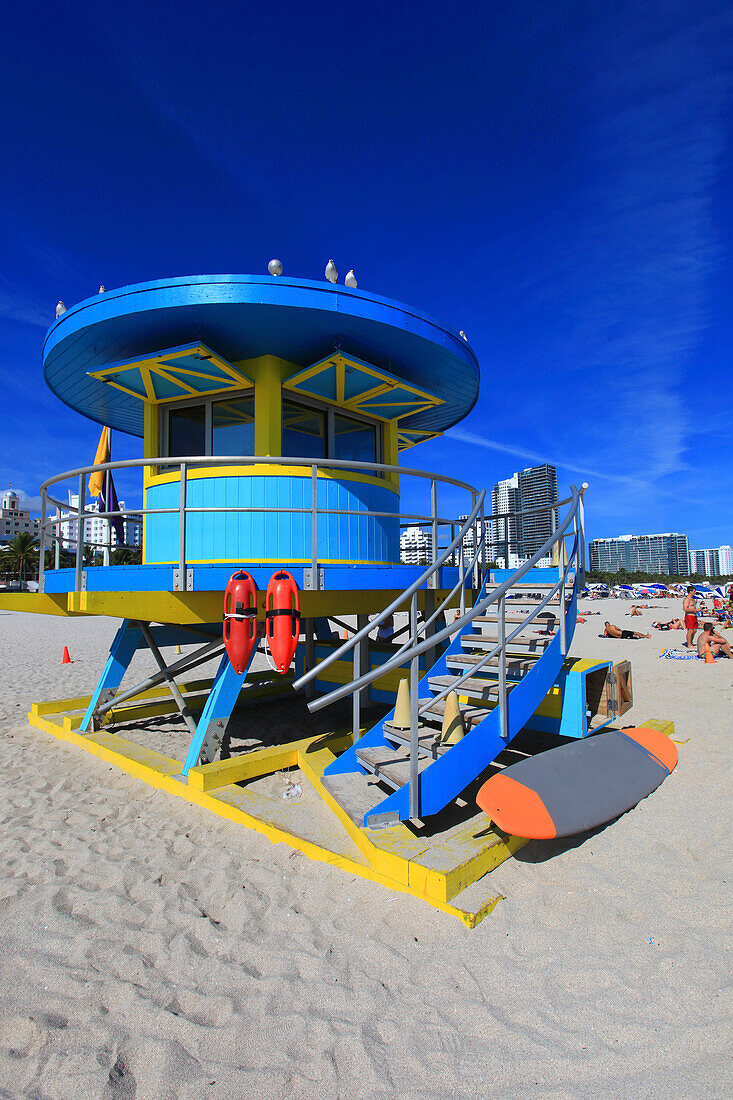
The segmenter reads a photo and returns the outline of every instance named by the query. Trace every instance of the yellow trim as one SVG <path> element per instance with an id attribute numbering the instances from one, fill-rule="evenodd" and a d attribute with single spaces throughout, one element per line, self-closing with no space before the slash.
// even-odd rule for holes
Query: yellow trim
<path id="1" fill-rule="evenodd" d="M 282 411 L 281 388 L 282 367 L 279 359 L 271 355 L 265 355 L 254 362 L 255 408 L 255 455 L 281 456 Z"/>
<path id="2" fill-rule="evenodd" d="M 398 447 L 399 434 L 397 421 L 388 421 L 383 424 L 383 432 L 384 464 L 391 465 L 397 466 L 399 462 Z M 391 472 L 386 475 L 386 478 L 394 488 L 395 493 L 399 493 L 399 476 L 396 472 Z"/>
<path id="3" fill-rule="evenodd" d="M 74 613 L 67 609 L 67 593 L 52 594 L 21 592 L 1 592 L 0 597 L 0 610 L 4 610 L 66 617 Z"/>
<path id="4" fill-rule="evenodd" d="M 336 352 L 314 364 L 293 374 L 283 381 L 283 389 L 301 393 L 343 410 L 363 413 L 388 423 L 392 420 L 396 421 L 428 408 L 433 408 L 445 403 L 442 399 L 360 359 Z M 412 402 L 412 406 L 394 417 L 380 413 L 365 404 L 396 389 L 401 389 L 418 399 Z M 369 389 L 346 400 L 345 393 L 345 376 L 348 366 L 374 378 L 377 382 Z M 335 400 L 310 392 L 303 384 L 332 368 L 335 372 Z M 382 403 L 380 407 L 384 410 L 399 406 L 394 403 Z M 404 406 L 404 400 L 398 404 Z"/>
<path id="5" fill-rule="evenodd" d="M 416 429 L 403 428 L 399 428 L 398 433 L 398 443 L 400 451 L 408 449 L 422 442 L 439 438 L 444 434 L 440 432 L 421 431 Z"/>
<path id="6" fill-rule="evenodd" d="M 223 591 L 206 592 L 132 591 L 121 591 L 69 593 L 58 598 L 66 601 L 68 613 L 106 616 L 176 624 L 210 623 L 221 622 Z M 303 617 L 328 617 L 332 615 L 377 613 L 400 595 L 400 590 L 378 589 L 320 591 L 303 589 L 300 593 L 300 609 Z M 43 596 L 23 594 L 25 603 L 17 608 L 11 603 L 12 595 L 0 597 L 0 606 L 20 610 L 44 613 Z M 432 601 L 434 591 L 419 590 L 418 595 L 418 610 L 424 610 L 428 599 Z M 258 616 L 261 621 L 264 617 L 265 591 L 259 593 Z M 437 590 L 434 597 L 438 602 L 448 595 L 447 590 Z M 458 594 L 454 594 L 449 604 L 452 609 L 458 606 Z M 59 609 L 46 613 L 63 614 Z"/>
<path id="7" fill-rule="evenodd" d="M 264 463 L 255 465 L 239 466 L 193 467 L 188 470 L 188 481 L 205 478 L 264 475 L 265 476 L 299 476 L 305 478 L 311 478 L 311 468 L 307 466 L 279 466 L 275 464 Z M 336 468 L 330 469 L 325 467 L 317 471 L 317 477 L 323 479 L 357 482 L 383 487 L 394 493 L 399 493 L 399 487 L 390 483 L 387 478 L 381 478 L 355 471 L 350 471 Z M 146 488 L 156 485 L 179 482 L 180 470 L 173 470 L 162 474 L 151 475 L 146 482 Z"/>
<path id="8" fill-rule="evenodd" d="M 284 843 L 314 860 L 320 861 L 402 893 L 407 893 L 460 920 L 471 929 L 502 900 L 500 895 L 490 896 L 475 910 L 466 910 L 448 900 L 523 844 L 517 837 L 506 840 L 492 830 L 481 827 L 480 848 L 446 871 L 429 865 L 443 863 L 441 845 L 436 845 L 435 859 L 431 859 L 430 841 L 416 837 L 402 824 L 381 831 L 376 844 L 350 821 L 324 788 L 321 781 L 325 767 L 335 758 L 332 748 L 340 749 L 349 736 L 343 732 L 324 737 L 319 736 L 259 752 L 252 764 L 257 775 L 266 775 L 279 768 L 283 758 L 294 760 L 341 823 L 344 831 L 334 838 L 330 849 L 299 834 L 303 826 L 293 821 L 293 831 L 282 822 L 287 809 L 278 806 L 277 821 L 269 820 L 269 801 L 231 781 L 221 787 L 217 781 L 218 763 L 192 769 L 189 784 L 179 782 L 180 762 L 104 730 L 84 737 L 75 731 L 68 716 L 59 723 L 43 717 L 32 709 L 28 717 L 30 724 L 152 786 L 262 834 L 273 843 Z M 207 773 L 212 775 L 216 794 L 203 789 L 207 785 Z M 225 761 L 230 768 L 235 762 Z"/>
<path id="9" fill-rule="evenodd" d="M 350 566 L 357 565 L 380 566 L 401 564 L 397 562 L 386 562 L 382 560 L 334 559 L 326 559 L 318 557 L 318 565 L 345 565 Z M 236 565 L 244 563 L 254 564 L 251 554 L 248 558 L 240 557 L 213 558 L 199 559 L 186 558 L 187 565 L 201 565 L 230 564 Z M 283 564 L 283 559 L 282 555 L 278 557 L 257 557 L 256 564 Z M 310 566 L 311 558 L 290 558 L 286 559 L 289 565 L 301 565 Z M 178 566 L 178 560 L 174 560 L 151 563 L 151 565 L 172 566 Z"/>
<path id="10" fill-rule="evenodd" d="M 252 386 L 253 378 L 228 362 L 205 345 L 199 342 L 176 349 L 164 349 L 156 354 L 127 361 L 117 365 L 113 364 L 90 373 L 91 377 L 109 384 L 138 399 L 155 404 L 165 404 L 179 401 L 187 396 L 200 394 L 205 397 Z M 193 355 L 201 356 L 202 362 L 211 362 L 222 374 L 209 373 L 204 368 L 198 371 L 186 366 L 177 367 L 175 361 Z M 155 393 L 153 374 L 182 389 L 182 393 L 160 398 Z M 139 371 L 146 393 L 146 397 L 121 382 L 120 377 L 131 371 Z M 182 376 L 204 379 L 220 384 L 200 391 L 185 381 Z"/>

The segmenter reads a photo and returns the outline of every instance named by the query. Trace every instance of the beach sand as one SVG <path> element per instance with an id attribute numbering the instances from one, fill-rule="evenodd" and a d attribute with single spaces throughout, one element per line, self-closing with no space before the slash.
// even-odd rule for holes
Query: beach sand
<path id="1" fill-rule="evenodd" d="M 473 932 L 427 904 L 323 865 L 145 785 L 27 725 L 30 702 L 90 692 L 117 623 L 0 613 L 0 855 L 0 1097 L 40 1100 L 279 1097 L 408 1098 L 479 1097 L 728 1097 L 733 1089 L 730 1061 L 730 758 L 733 729 L 733 662 L 658 661 L 664 646 L 682 644 L 680 631 L 626 642 L 598 638 L 604 619 L 645 631 L 654 617 L 670 618 L 679 608 L 669 600 L 631 621 L 622 600 L 583 604 L 603 613 L 577 628 L 572 654 L 632 660 L 635 705 L 622 724 L 658 717 L 674 720 L 681 761 L 669 780 L 635 809 L 601 830 L 566 842 L 533 842 L 491 874 L 491 891 L 506 897 Z M 65 643 L 75 663 L 59 664 Z"/>

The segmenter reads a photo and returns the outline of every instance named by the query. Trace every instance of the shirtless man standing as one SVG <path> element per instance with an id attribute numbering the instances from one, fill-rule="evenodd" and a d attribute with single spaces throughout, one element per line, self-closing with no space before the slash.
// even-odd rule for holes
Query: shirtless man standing
<path id="1" fill-rule="evenodd" d="M 686 595 L 683 601 L 683 608 L 686 633 L 686 648 L 692 648 L 695 633 L 699 626 L 696 612 L 695 597 L 696 591 L 694 586 L 688 586 Z"/>
<path id="2" fill-rule="evenodd" d="M 714 657 L 722 654 L 732 660 L 733 654 L 730 645 L 724 637 L 716 633 L 712 622 L 705 622 L 697 643 L 698 656 L 705 657 L 705 649 L 708 644 Z"/>

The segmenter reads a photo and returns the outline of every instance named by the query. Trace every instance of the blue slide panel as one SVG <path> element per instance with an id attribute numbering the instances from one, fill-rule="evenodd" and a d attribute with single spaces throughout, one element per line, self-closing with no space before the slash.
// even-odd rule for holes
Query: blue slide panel
<path id="1" fill-rule="evenodd" d="M 508 694 L 507 703 L 509 737 L 505 742 L 500 733 L 500 715 L 498 706 L 460 741 L 420 774 L 420 815 L 426 817 L 436 814 L 461 793 L 506 747 L 525 726 L 557 678 L 565 659 L 561 651 L 561 638 L 558 632 L 542 657 Z M 408 783 L 365 815 L 365 825 L 370 816 L 396 812 L 402 821 L 410 818 Z M 571 645 L 576 616 L 576 598 L 575 590 L 566 611 L 567 647 Z M 427 688 L 427 678 L 437 673 L 437 668 L 420 682 Z"/>

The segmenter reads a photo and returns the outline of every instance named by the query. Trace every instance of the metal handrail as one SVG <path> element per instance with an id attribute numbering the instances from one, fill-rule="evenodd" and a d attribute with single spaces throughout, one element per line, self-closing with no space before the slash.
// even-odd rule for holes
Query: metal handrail
<path id="1" fill-rule="evenodd" d="M 473 521 L 486 492 L 482 489 L 476 506 L 453 541 L 442 553 L 436 561 L 427 567 L 421 575 L 390 604 L 372 620 L 354 634 L 338 649 L 326 657 L 310 670 L 304 673 L 292 686 L 296 689 L 303 687 L 317 677 L 323 669 L 327 667 L 351 650 L 382 622 L 393 614 L 410 599 L 445 562 L 461 540 Z M 314 711 L 328 704 L 335 693 L 331 693 L 308 705 Z M 373 675 L 368 671 L 361 679 L 365 681 L 362 686 L 368 686 L 380 673 Z M 339 699 L 350 692 L 350 685 L 345 685 L 346 690 L 342 690 Z"/>
<path id="2" fill-rule="evenodd" d="M 550 602 L 561 587 L 566 583 L 570 571 L 570 563 L 575 559 L 578 546 L 578 538 L 576 533 L 572 551 L 568 558 L 568 562 L 563 571 L 563 575 L 559 577 L 557 583 L 543 600 L 527 614 L 526 618 L 507 636 L 500 640 L 494 648 L 486 653 L 477 664 L 471 666 L 462 673 L 447 687 L 441 692 L 427 701 L 427 705 L 418 708 L 418 714 L 422 715 L 433 705 L 444 700 L 451 691 L 456 691 L 468 679 L 474 676 L 480 671 L 524 630 Z M 565 614 L 565 608 L 560 606 L 560 616 Z"/>
<path id="3" fill-rule="evenodd" d="M 320 710 L 356 690 L 362 690 L 375 680 L 400 667 L 460 631 L 494 602 L 500 599 L 561 540 L 577 511 L 580 494 L 575 486 L 571 486 L 571 507 L 563 522 L 544 544 L 517 570 L 496 588 L 450 625 L 421 642 L 407 652 L 396 655 L 351 683 L 344 685 L 309 703 L 309 709 L 313 712 Z M 416 582 L 397 597 L 388 608 L 348 640 L 315 668 L 294 682 L 293 686 L 296 690 L 315 677 L 320 669 L 340 658 L 386 617 L 403 604 L 419 586 Z M 473 519 L 473 513 L 466 522 L 454 542 L 458 542 Z M 423 584 L 436 567 L 431 565 L 420 579 Z M 447 558 L 453 544 L 444 554 Z"/>
<path id="4" fill-rule="evenodd" d="M 507 648 L 559 591 L 560 615 L 560 644 L 562 657 L 567 654 L 566 615 L 566 584 L 573 564 L 576 582 L 580 571 L 577 565 L 578 553 L 583 543 L 583 495 L 587 488 L 585 482 L 580 491 L 571 485 L 570 509 L 558 528 L 555 524 L 555 504 L 551 505 L 554 531 L 543 545 L 510 577 L 477 603 L 466 613 L 462 601 L 461 614 L 452 624 L 420 641 L 417 617 L 417 588 L 436 572 L 441 562 L 437 560 L 416 583 L 402 593 L 375 620 L 379 624 L 410 597 L 409 640 L 388 661 L 362 674 L 358 647 L 354 652 L 354 679 L 350 682 L 307 704 L 313 713 L 350 694 L 353 698 L 353 741 L 360 737 L 360 693 L 375 680 L 409 663 L 410 701 L 409 792 L 409 816 L 413 821 L 420 817 L 419 768 L 418 740 L 420 716 L 482 668 L 494 656 L 499 655 L 499 697 L 500 735 L 505 741 L 509 740 L 506 674 Z M 495 602 L 499 609 L 499 638 L 497 646 L 488 652 L 476 666 L 467 669 L 437 696 L 433 696 L 421 709 L 418 697 L 420 655 L 457 633 Z M 573 521 L 575 537 L 570 555 L 563 553 L 566 560 L 560 567 L 558 581 L 540 604 L 524 617 L 520 625 L 506 635 L 506 593 L 514 586 L 555 546 L 564 546 L 567 530 Z M 297 689 L 310 682 L 324 666 L 338 660 L 360 643 L 376 624 L 373 620 L 292 685 Z M 461 545 L 461 567 L 459 583 L 463 583 L 463 541 L 479 510 L 483 508 L 483 492 L 458 534 L 441 557 L 443 562 L 457 545 Z M 473 567 L 485 541 L 485 528 L 482 528 L 481 547 L 474 552 Z M 421 629 L 427 631 L 427 621 Z"/>

